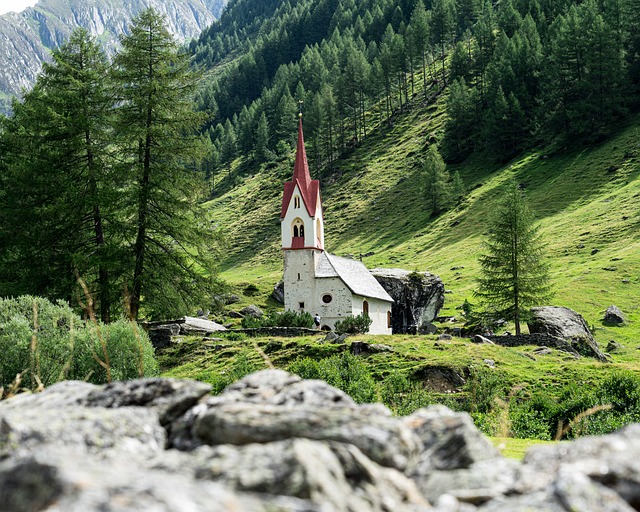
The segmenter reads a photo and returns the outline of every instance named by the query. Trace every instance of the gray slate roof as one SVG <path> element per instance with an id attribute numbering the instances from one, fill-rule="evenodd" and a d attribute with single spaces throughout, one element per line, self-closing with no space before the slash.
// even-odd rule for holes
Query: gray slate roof
<path id="1" fill-rule="evenodd" d="M 382 287 L 362 262 L 332 255 L 327 252 L 323 252 L 319 259 L 315 274 L 317 278 L 325 278 L 336 277 L 340 278 L 351 291 L 353 293 L 361 296 L 379 299 L 393 303 L 393 299 L 389 295 Z"/>

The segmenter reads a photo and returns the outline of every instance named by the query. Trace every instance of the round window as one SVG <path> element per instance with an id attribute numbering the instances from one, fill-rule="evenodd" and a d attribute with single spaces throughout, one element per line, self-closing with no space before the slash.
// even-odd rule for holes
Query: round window
<path id="1" fill-rule="evenodd" d="M 324 294 L 322 297 L 322 301 L 324 304 L 328 304 L 332 302 L 332 296 L 329 294 Z"/>

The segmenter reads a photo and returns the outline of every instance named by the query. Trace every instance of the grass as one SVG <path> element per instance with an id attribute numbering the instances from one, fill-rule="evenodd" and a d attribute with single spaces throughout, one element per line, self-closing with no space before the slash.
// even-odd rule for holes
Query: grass
<path id="1" fill-rule="evenodd" d="M 533 439 L 519 439 L 499 437 L 490 438 L 494 445 L 501 453 L 505 457 L 519 460 L 523 459 L 528 449 L 533 446 L 543 444 L 552 444 L 555 442 L 547 442 Z"/>

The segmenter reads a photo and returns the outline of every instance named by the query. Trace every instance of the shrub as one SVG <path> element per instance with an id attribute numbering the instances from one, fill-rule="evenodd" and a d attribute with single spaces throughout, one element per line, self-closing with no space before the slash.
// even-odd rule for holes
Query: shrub
<path id="1" fill-rule="evenodd" d="M 595 393 L 596 400 L 601 404 L 612 404 L 614 411 L 619 412 L 638 411 L 640 404 L 640 380 L 637 376 L 630 372 L 619 372 L 610 376 L 600 384 Z"/>
<path id="2" fill-rule="evenodd" d="M 435 399 L 422 385 L 422 383 L 412 381 L 400 372 L 394 371 L 387 376 L 381 384 L 381 389 L 380 394 L 383 403 L 393 411 L 396 415 L 408 415 L 423 407 L 436 403 Z"/>
<path id="3" fill-rule="evenodd" d="M 358 357 L 347 352 L 339 356 L 333 356 L 316 361 L 308 358 L 296 360 L 288 366 L 287 370 L 304 378 L 318 378 L 345 392 L 358 403 L 369 403 L 375 401 L 377 396 L 376 384 L 368 368 Z"/>
<path id="4" fill-rule="evenodd" d="M 535 409 L 528 404 L 518 406 L 514 406 L 514 402 L 512 401 L 510 410 L 511 430 L 514 437 L 524 439 L 528 439 L 551 440 L 552 438 L 548 417 L 541 411 Z"/>
<path id="5" fill-rule="evenodd" d="M 219 373 L 212 379 L 208 381 L 213 386 L 212 394 L 219 394 L 228 386 L 248 375 L 263 368 L 260 365 L 250 359 L 248 350 L 242 350 L 234 359 L 231 369 L 225 373 Z"/>
<path id="6" fill-rule="evenodd" d="M 368 332 L 373 320 L 367 315 L 363 313 L 357 316 L 347 316 L 342 320 L 335 323 L 335 331 L 340 334 L 363 334 Z"/>
<path id="7" fill-rule="evenodd" d="M 473 413 L 488 413 L 494 408 L 496 398 L 504 400 L 506 381 L 505 376 L 501 372 L 482 367 L 483 368 L 472 368 L 464 388 L 467 393 L 467 401 L 465 409 Z"/>
<path id="8" fill-rule="evenodd" d="M 305 328 L 313 328 L 313 317 L 309 312 L 301 311 L 300 312 L 287 310 L 282 312 L 276 313 L 269 315 L 264 315 L 260 318 L 255 318 L 248 315 L 242 319 L 242 327 L 247 329 L 252 328 L 284 327 Z"/>
<path id="9" fill-rule="evenodd" d="M 106 343 L 112 378 L 118 380 L 136 378 L 141 375 L 153 376 L 158 374 L 158 366 L 153 354 L 153 348 L 146 334 L 128 321 L 121 320 L 107 326 L 102 324 L 86 324 L 63 302 L 52 303 L 45 298 L 23 296 L 13 299 L 0 299 L 0 385 L 7 387 L 20 372 L 24 386 L 35 390 L 38 378 L 42 384 L 47 386 L 64 379 L 88 380 L 94 383 L 106 383 L 106 370 L 96 361 L 94 354 L 104 360 L 102 342 Z"/>

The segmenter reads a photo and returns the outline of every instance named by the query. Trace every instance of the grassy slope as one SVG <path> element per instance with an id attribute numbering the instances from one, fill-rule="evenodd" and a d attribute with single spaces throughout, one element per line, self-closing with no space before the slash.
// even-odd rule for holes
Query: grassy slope
<path id="1" fill-rule="evenodd" d="M 486 219 L 500 196 L 500 189 L 511 177 L 527 185 L 527 198 L 539 219 L 551 262 L 556 294 L 553 303 L 570 307 L 582 313 L 589 324 L 596 326 L 596 338 L 602 344 L 613 338 L 625 345 L 636 345 L 637 324 L 640 319 L 637 300 L 640 264 L 640 146 L 640 122 L 636 119 L 624 126 L 606 142 L 594 147 L 566 151 L 547 157 L 544 149 L 530 152 L 501 167 L 491 162 L 481 153 L 450 169 L 459 171 L 470 192 L 462 204 L 432 220 L 420 194 L 420 172 L 415 162 L 431 133 L 438 136 L 442 124 L 441 109 L 414 106 L 411 111 L 397 119 L 393 128 L 378 131 L 339 163 L 337 171 L 331 176 L 321 178 L 328 250 L 339 255 L 374 253 L 363 260 L 370 267 L 397 267 L 429 271 L 441 276 L 449 292 L 443 313 L 454 315 L 466 297 L 471 300 Z M 223 263 L 223 277 L 236 284 L 253 282 L 259 286 L 265 297 L 282 272 L 278 216 L 283 183 L 291 175 L 293 164 L 290 157 L 259 173 L 239 173 L 238 186 L 209 204 L 216 219 L 227 229 L 230 246 L 228 259 Z M 612 328 L 601 325 L 602 312 L 611 304 L 617 304 L 629 318 L 628 326 Z"/>
<path id="2" fill-rule="evenodd" d="M 331 176 L 320 176 L 325 213 L 327 250 L 340 255 L 374 254 L 363 259 L 370 268 L 381 266 L 426 270 L 441 276 L 448 291 L 442 315 L 460 316 L 459 306 L 467 299 L 472 300 L 486 220 L 500 196 L 500 190 L 511 177 L 526 185 L 527 197 L 540 223 L 551 261 L 556 293 L 553 303 L 577 309 L 594 329 L 596 338 L 603 347 L 613 338 L 625 347 L 612 355 L 614 364 L 603 364 L 587 357 L 577 360 L 557 350 L 546 356 L 533 355 L 534 346 L 508 349 L 497 346 L 472 344 L 466 338 L 439 342 L 435 336 L 358 336 L 364 340 L 392 345 L 394 352 L 371 355 L 364 359 L 378 380 L 396 371 L 423 381 L 432 391 L 443 392 L 442 383 L 425 376 L 431 368 L 452 368 L 463 373 L 470 368 L 485 366 L 485 359 L 493 359 L 507 386 L 526 395 L 542 389 L 555 396 L 569 383 L 593 386 L 618 368 L 640 372 L 638 361 L 640 312 L 637 303 L 640 267 L 640 118 L 632 119 L 604 143 L 589 148 L 571 149 L 553 154 L 545 148 L 538 148 L 501 167 L 481 152 L 449 170 L 459 172 L 469 192 L 462 204 L 432 220 L 420 194 L 420 173 L 416 161 L 429 138 L 441 136 L 443 118 L 440 104 L 425 107 L 416 102 L 408 112 L 396 118 L 394 127 L 375 130 L 369 138 L 340 162 Z M 229 247 L 221 275 L 236 288 L 243 304 L 254 303 L 271 309 L 279 306 L 268 297 L 282 273 L 279 213 L 283 182 L 289 179 L 293 168 L 293 155 L 258 172 L 250 164 L 235 162 L 231 172 L 235 186 L 222 182 L 227 191 L 208 204 L 216 221 L 226 229 Z M 318 344 L 317 338 L 286 339 L 266 338 L 239 342 L 187 339 L 160 355 L 165 374 L 219 383 L 249 361 L 251 368 L 267 367 L 254 342 L 275 366 L 285 368 L 299 357 L 321 358 L 342 352 L 346 346 Z M 626 326 L 606 327 L 601 321 L 605 308 L 616 303 L 628 317 Z M 511 456 L 521 456 L 528 442 L 502 440 Z M 260 293 L 248 296 L 242 293 L 247 284 L 257 285 Z"/>

